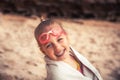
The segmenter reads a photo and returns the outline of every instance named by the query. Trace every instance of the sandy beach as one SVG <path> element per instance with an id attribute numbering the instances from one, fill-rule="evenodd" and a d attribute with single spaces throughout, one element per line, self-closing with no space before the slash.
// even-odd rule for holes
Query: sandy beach
<path id="1" fill-rule="evenodd" d="M 35 40 L 34 35 L 34 30 L 36 26 L 40 23 L 40 18 L 35 16 L 31 17 L 27 17 L 15 15 L 6 14 L 6 15 L 1 13 L 0 16 L 0 80 L 45 80 L 46 74 L 45 64 L 44 60 L 44 56 L 39 50 L 39 48 Z M 72 46 L 89 60 L 100 72 L 104 80 L 119 80 L 120 78 L 120 23 L 118 22 L 112 22 L 96 20 L 89 19 L 91 20 L 73 19 L 55 19 L 59 21 L 60 21 L 65 29 L 68 33 L 70 42 Z"/>

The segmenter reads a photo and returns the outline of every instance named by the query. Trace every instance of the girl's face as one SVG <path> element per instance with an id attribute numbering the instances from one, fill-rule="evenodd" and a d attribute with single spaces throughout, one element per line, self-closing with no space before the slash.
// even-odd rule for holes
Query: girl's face
<path id="1" fill-rule="evenodd" d="M 54 60 L 58 61 L 61 60 L 65 60 L 69 55 L 69 49 L 70 51 L 69 46 L 67 35 L 66 33 L 65 35 L 65 33 L 58 24 L 54 24 L 50 25 L 50 26 L 45 28 L 45 33 L 40 34 L 39 40 L 41 44 L 40 47 L 41 51 L 47 56 L 51 59 Z"/>

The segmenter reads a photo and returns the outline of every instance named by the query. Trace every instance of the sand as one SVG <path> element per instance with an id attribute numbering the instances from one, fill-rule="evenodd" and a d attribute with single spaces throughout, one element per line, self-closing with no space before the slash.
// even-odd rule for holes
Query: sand
<path id="1" fill-rule="evenodd" d="M 46 74 L 45 64 L 44 60 L 44 56 L 39 50 L 39 48 L 34 37 L 34 31 L 35 27 L 39 24 L 40 20 L 40 18 L 35 16 L 31 17 L 27 17 L 15 15 L 6 14 L 0 14 L 0 80 L 45 80 Z M 106 21 L 100 20 L 96 20 L 70 19 L 56 19 L 61 22 L 68 34 L 71 46 L 72 46 L 89 60 L 100 72 L 104 80 L 119 80 L 120 78 L 120 23 L 118 22 L 114 23 Z"/>

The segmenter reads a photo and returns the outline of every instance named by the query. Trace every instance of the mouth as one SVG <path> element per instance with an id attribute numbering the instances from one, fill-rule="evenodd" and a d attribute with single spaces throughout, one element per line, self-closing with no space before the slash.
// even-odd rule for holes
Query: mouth
<path id="1" fill-rule="evenodd" d="M 60 53 L 54 54 L 58 57 L 60 57 L 64 55 L 66 49 L 62 50 Z"/>

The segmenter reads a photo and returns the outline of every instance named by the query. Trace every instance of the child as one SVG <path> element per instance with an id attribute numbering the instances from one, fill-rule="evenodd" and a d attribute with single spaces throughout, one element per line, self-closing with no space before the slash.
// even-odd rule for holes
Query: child
<path id="1" fill-rule="evenodd" d="M 47 19 L 49 20 L 42 21 L 35 30 L 35 37 L 37 41 L 41 51 L 45 54 L 45 58 L 47 71 L 47 76 L 46 80 L 102 80 L 102 79 L 98 71 L 94 68 L 90 62 L 79 53 L 72 48 L 69 44 L 69 40 L 68 39 L 67 34 L 63 28 L 62 28 L 61 24 L 53 19 Z"/>

